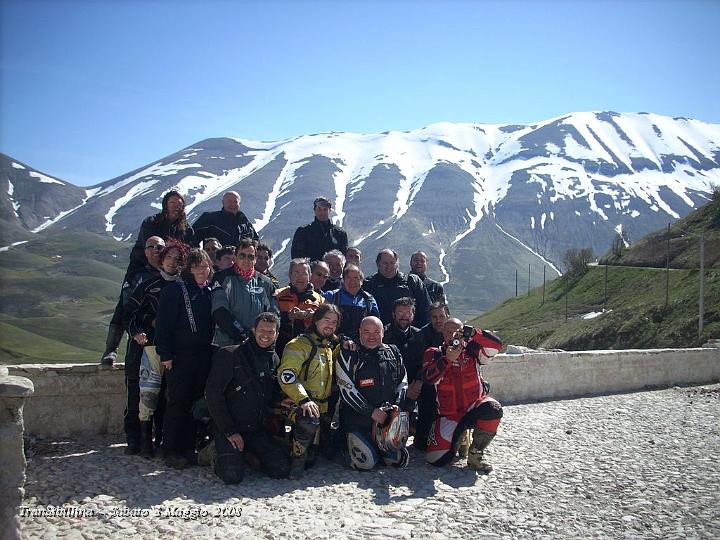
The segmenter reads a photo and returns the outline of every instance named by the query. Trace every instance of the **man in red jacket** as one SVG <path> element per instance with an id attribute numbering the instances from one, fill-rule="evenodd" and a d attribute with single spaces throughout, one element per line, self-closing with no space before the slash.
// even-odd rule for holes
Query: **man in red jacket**
<path id="1" fill-rule="evenodd" d="M 494 437 L 503 414 L 500 403 L 488 395 L 489 386 L 483 379 L 480 372 L 481 362 L 497 354 L 503 345 L 493 333 L 466 326 L 458 319 L 452 318 L 445 323 L 443 330 L 444 343 L 439 347 L 432 347 L 425 350 L 423 368 L 425 380 L 435 386 L 437 394 L 437 417 L 428 439 L 426 461 L 437 466 L 443 466 L 451 462 L 456 455 L 461 437 L 467 428 L 473 430 L 472 442 L 468 457 L 468 466 L 480 472 L 489 472 L 493 467 L 482 460 L 484 451 Z"/>

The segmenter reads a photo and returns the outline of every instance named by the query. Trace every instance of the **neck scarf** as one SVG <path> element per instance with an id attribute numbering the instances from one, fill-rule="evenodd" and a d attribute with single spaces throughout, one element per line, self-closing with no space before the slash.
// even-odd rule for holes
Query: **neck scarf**
<path id="1" fill-rule="evenodd" d="M 160 269 L 160 273 L 164 280 L 169 281 L 174 281 L 178 280 L 179 276 L 179 274 L 177 274 L 171 275 L 165 272 L 164 270 Z"/>
<path id="2" fill-rule="evenodd" d="M 256 271 L 255 271 L 254 267 L 247 271 L 243 271 L 240 267 L 237 261 L 234 264 L 233 268 L 236 274 L 242 278 L 248 281 L 254 277 Z"/>

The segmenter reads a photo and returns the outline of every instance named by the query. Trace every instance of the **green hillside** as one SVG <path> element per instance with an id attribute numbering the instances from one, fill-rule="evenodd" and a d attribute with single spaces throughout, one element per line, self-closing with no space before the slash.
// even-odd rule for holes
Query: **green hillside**
<path id="1" fill-rule="evenodd" d="M 720 187 L 714 193 L 713 200 L 681 219 L 670 225 L 669 234 L 667 229 L 654 232 L 635 242 L 627 248 L 615 253 L 611 250 L 607 255 L 600 260 L 601 264 L 633 266 L 665 267 L 668 254 L 670 268 L 698 268 L 700 255 L 699 242 L 700 235 L 704 234 L 704 268 L 720 268 Z"/>
<path id="2" fill-rule="evenodd" d="M 496 330 L 506 343 L 526 346 L 570 350 L 674 347 L 695 347 L 720 336 L 720 192 L 716 192 L 712 201 L 672 225 L 668 236 L 667 230 L 651 234 L 619 253 L 610 252 L 599 261 L 607 265 L 607 298 L 605 283 L 606 266 L 590 266 L 585 273 L 563 276 L 547 284 L 543 303 L 542 287 L 531 290 L 529 295 L 509 299 L 473 321 L 479 326 Z M 704 329 L 699 336 L 699 240 L 701 233 L 705 238 Z M 670 237 L 670 279 L 665 269 L 668 240 Z"/>
<path id="3" fill-rule="evenodd" d="M 99 235 L 83 232 L 36 235 L 30 242 L 0 253 L 0 364 L 55 362 L 96 362 L 102 352 L 107 325 L 115 305 L 128 259 L 130 246 Z"/>
<path id="4" fill-rule="evenodd" d="M 536 288 L 528 295 L 509 299 L 473 321 L 478 326 L 495 330 L 507 344 L 570 350 L 682 347 L 700 346 L 711 338 L 720 337 L 720 270 L 707 270 L 705 285 L 705 322 L 703 335 L 698 337 L 698 300 L 699 272 L 692 270 L 670 270 L 669 301 L 665 307 L 666 274 L 664 270 L 647 268 L 608 267 L 608 286 L 607 311 L 594 318 L 582 319 L 585 314 L 602 312 L 604 295 L 604 267 L 592 267 L 580 278 L 560 277 L 546 286 L 545 303 L 542 305 L 542 288 Z"/>

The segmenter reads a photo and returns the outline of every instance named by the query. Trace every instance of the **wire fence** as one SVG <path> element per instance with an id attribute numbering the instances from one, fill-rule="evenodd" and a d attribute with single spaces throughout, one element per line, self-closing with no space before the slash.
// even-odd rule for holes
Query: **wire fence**
<path id="1" fill-rule="evenodd" d="M 697 271 L 698 337 L 702 336 L 705 324 L 705 288 L 708 271 L 717 272 L 720 268 L 705 268 L 705 245 L 706 235 L 678 229 L 674 232 L 681 232 L 685 238 L 697 238 L 699 254 L 699 265 L 695 268 L 671 268 L 670 245 L 670 224 L 668 224 L 665 259 L 665 268 L 641 266 L 602 264 L 596 262 L 590 264 L 604 269 L 603 274 L 602 299 L 595 302 L 588 302 L 586 297 L 582 300 L 573 302 L 573 296 L 569 287 L 561 296 L 564 301 L 564 312 L 566 322 L 571 318 L 576 318 L 579 313 L 583 318 L 590 319 L 608 311 L 609 293 L 608 287 L 609 275 L 613 268 L 633 268 L 639 271 L 656 272 L 665 272 L 663 309 L 667 309 L 670 301 L 670 274 L 672 270 L 680 270 Z M 547 265 L 542 265 L 542 279 L 540 283 L 538 275 L 533 275 L 533 265 L 528 264 L 527 270 L 515 269 L 515 296 L 529 296 L 536 293 L 539 297 L 539 306 L 544 306 L 547 300 L 548 282 Z M 537 288 L 541 289 L 534 293 Z"/>

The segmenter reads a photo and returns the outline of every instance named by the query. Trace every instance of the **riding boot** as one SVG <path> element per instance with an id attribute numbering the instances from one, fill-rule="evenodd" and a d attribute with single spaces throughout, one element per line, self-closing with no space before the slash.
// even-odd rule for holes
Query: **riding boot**
<path id="1" fill-rule="evenodd" d="M 307 459 L 307 454 L 306 452 L 298 456 L 294 455 L 291 456 L 290 471 L 288 477 L 291 480 L 299 480 L 304 476 L 305 472 L 305 467 Z"/>
<path id="2" fill-rule="evenodd" d="M 473 440 L 469 450 L 467 461 L 468 467 L 469 467 L 479 472 L 486 473 L 492 471 L 492 465 L 483 460 L 484 451 L 495 436 L 495 433 L 480 430 L 475 428 L 472 435 Z"/>
<path id="3" fill-rule="evenodd" d="M 113 324 L 109 324 L 108 331 L 106 338 L 106 344 L 105 351 L 102 356 L 100 362 L 101 365 L 112 366 L 117 359 L 117 350 L 124 333 L 124 329 L 121 325 Z"/>
<path id="4" fill-rule="evenodd" d="M 308 459 L 308 447 L 306 446 L 296 439 L 293 439 L 292 446 L 290 466 L 290 470 L 288 478 L 292 480 L 296 480 L 301 479 L 304 475 Z"/>
<path id="5" fill-rule="evenodd" d="M 153 436 L 153 424 L 152 420 L 140 422 L 141 443 L 140 448 L 140 455 L 146 458 L 150 458 L 154 457 Z"/>
<path id="6" fill-rule="evenodd" d="M 463 430 L 458 442 L 458 457 L 464 459 L 468 457 L 469 451 L 471 444 L 471 438 L 469 430 Z"/>

